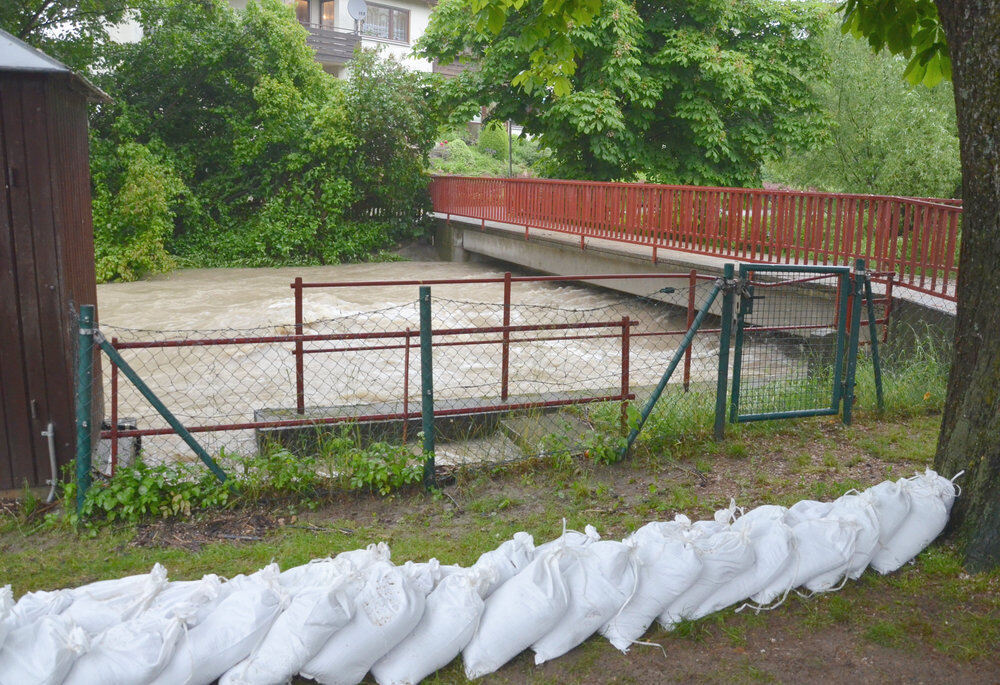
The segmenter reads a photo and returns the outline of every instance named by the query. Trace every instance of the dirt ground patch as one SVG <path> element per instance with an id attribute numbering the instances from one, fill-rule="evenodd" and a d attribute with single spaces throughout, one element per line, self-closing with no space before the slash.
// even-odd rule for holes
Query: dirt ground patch
<path id="1" fill-rule="evenodd" d="M 286 518 L 277 517 L 263 509 L 242 509 L 233 511 L 224 511 L 210 514 L 190 520 L 166 519 L 138 525 L 129 546 L 138 547 L 176 547 L 194 551 L 200 550 L 204 545 L 220 541 L 243 542 L 257 542 L 263 540 L 268 532 L 277 527 L 285 524 Z"/>

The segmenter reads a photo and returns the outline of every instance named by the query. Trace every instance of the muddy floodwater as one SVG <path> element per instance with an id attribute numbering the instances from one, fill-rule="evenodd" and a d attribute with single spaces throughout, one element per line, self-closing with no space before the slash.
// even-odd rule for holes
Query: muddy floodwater
<path id="1" fill-rule="evenodd" d="M 106 335 L 129 341 L 281 335 L 293 332 L 294 300 L 290 285 L 297 275 L 307 282 L 460 279 L 504 276 L 502 268 L 491 264 L 412 261 L 403 262 L 267 269 L 185 269 L 137 282 L 98 285 L 99 318 Z M 127 359 L 187 426 L 251 422 L 262 409 L 293 410 L 297 399 L 293 343 L 124 350 Z M 523 325 L 619 322 L 624 315 L 637 322 L 629 346 L 630 386 L 634 389 L 655 385 L 680 340 L 680 335 L 659 337 L 644 334 L 685 329 L 687 312 L 659 303 L 582 285 L 555 283 L 516 283 L 512 289 L 511 324 Z M 307 407 L 375 406 L 379 403 L 407 401 L 414 412 L 420 403 L 419 349 L 414 338 L 412 352 L 400 348 L 401 338 L 389 340 L 343 341 L 306 344 L 304 391 Z M 535 393 L 620 392 L 623 342 L 620 327 L 514 335 L 509 354 L 508 391 L 514 397 Z M 306 289 L 304 300 L 305 333 L 366 333 L 420 329 L 417 286 Z M 499 402 L 503 355 L 499 343 L 434 348 L 435 398 Z M 456 284 L 432 286 L 434 328 L 497 326 L 502 323 L 503 284 Z M 141 429 L 165 425 L 126 382 L 120 381 L 118 416 L 135 419 Z M 691 383 L 706 382 L 715 376 L 717 336 L 705 335 L 694 347 L 690 369 Z M 214 452 L 221 448 L 246 453 L 254 451 L 253 431 L 198 434 Z M 144 438 L 143 448 L 152 459 L 188 459 L 186 449 L 172 436 Z M 111 413 L 110 375 L 105 364 L 105 416 Z M 667 282 L 650 280 L 651 294 Z M 496 332 L 479 339 L 497 341 Z"/>

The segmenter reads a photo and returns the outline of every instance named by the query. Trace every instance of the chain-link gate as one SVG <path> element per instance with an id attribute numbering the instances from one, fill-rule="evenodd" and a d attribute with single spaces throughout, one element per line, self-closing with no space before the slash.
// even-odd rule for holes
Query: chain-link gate
<path id="1" fill-rule="evenodd" d="M 854 269 L 844 266 L 775 265 L 741 264 L 739 269 L 730 420 L 734 422 L 842 414 L 845 423 L 850 423 L 854 397 L 855 376 L 863 310 L 867 310 L 868 332 L 878 375 L 877 346 L 870 285 L 863 261 L 859 260 Z"/>

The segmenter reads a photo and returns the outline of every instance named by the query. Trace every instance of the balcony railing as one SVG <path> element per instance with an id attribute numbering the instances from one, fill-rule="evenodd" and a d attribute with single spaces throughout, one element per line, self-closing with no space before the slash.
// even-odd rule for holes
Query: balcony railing
<path id="1" fill-rule="evenodd" d="M 334 64 L 345 64 L 353 58 L 355 48 L 359 45 L 361 37 L 352 30 L 305 22 L 301 22 L 308 32 L 307 44 L 315 50 L 317 60 L 323 63 Z"/>

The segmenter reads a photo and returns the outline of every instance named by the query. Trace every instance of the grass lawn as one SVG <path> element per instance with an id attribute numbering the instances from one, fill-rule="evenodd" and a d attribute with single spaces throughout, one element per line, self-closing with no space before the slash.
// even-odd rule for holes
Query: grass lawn
<path id="1" fill-rule="evenodd" d="M 530 532 L 538 543 L 559 535 L 563 517 L 572 529 L 593 523 L 604 537 L 619 539 L 648 521 L 670 519 L 676 512 L 702 519 L 734 498 L 744 508 L 766 503 L 790 504 L 802 498 L 832 499 L 849 489 L 911 474 L 931 464 L 940 417 L 935 415 L 883 420 L 864 414 L 849 428 L 827 418 L 739 428 L 721 444 L 698 440 L 676 445 L 670 457 L 643 454 L 609 467 L 586 460 L 531 463 L 458 472 L 452 482 L 433 495 L 414 488 L 385 497 L 347 493 L 322 502 L 315 510 L 298 510 L 294 501 L 263 501 L 251 508 L 210 511 L 182 521 L 156 521 L 134 527 L 100 529 L 93 538 L 41 523 L 39 515 L 7 514 L 0 528 L 0 583 L 12 583 L 15 595 L 147 571 L 154 562 L 164 563 L 173 579 L 196 578 L 209 571 L 227 576 L 254 570 L 273 560 L 284 568 L 381 540 L 390 544 L 395 562 L 436 557 L 443 563 L 469 563 L 521 529 Z M 644 638 L 663 647 L 637 645 L 625 656 L 597 636 L 562 658 L 536 668 L 526 652 L 483 682 L 605 683 L 610 682 L 823 682 L 850 679 L 863 682 L 1000 682 L 1000 573 L 970 575 L 963 572 L 956 552 L 946 541 L 935 544 L 899 572 L 883 578 L 871 571 L 839 592 L 805 598 L 793 595 L 778 609 L 758 615 L 725 611 L 668 632 L 655 628 Z M 459 660 L 439 673 L 431 682 L 465 682 Z"/>

